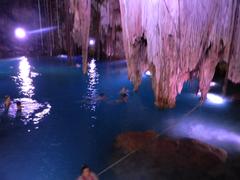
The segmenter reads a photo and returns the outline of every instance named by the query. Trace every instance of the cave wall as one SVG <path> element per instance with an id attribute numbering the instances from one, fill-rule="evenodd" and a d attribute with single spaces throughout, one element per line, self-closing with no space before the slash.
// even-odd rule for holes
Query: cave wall
<path id="1" fill-rule="evenodd" d="M 203 101 L 209 89 L 216 67 L 221 59 L 229 63 L 229 71 L 228 78 L 235 82 L 240 82 L 240 72 L 239 74 L 240 57 L 239 53 L 240 41 L 239 36 L 240 32 L 238 15 L 240 15 L 238 0 L 177 0 L 142 0 L 138 1 L 132 0 L 119 0 L 120 4 L 123 30 L 124 45 L 128 66 L 129 77 L 137 90 L 141 82 L 142 73 L 149 69 L 152 73 L 152 83 L 155 96 L 155 104 L 160 107 L 174 107 L 177 94 L 181 92 L 184 82 L 189 79 L 195 77 L 199 78 L 200 82 L 199 86 L 202 96 Z"/>
<path id="2" fill-rule="evenodd" d="M 15 38 L 14 33 L 15 29 L 19 26 L 23 27 L 27 29 L 36 29 L 37 26 L 38 28 L 38 12 L 35 7 L 36 6 L 32 6 L 32 4 L 34 0 L 26 0 L 24 5 L 19 1 L 15 1 L 1 0 L 0 5 L 1 8 L 0 15 L 0 57 L 16 56 L 22 53 L 28 54 L 32 52 L 37 50 L 39 37 L 34 36 L 33 38 L 29 38 L 27 39 L 28 43 L 25 43 L 25 41 L 20 41 Z"/>
<path id="3" fill-rule="evenodd" d="M 121 23 L 120 6 L 118 0 L 34 0 L 27 0 L 23 2 L 20 0 L 15 0 L 11 2 L 7 0 L 1 0 L 0 5 L 3 11 L 0 11 L 0 31 L 2 35 L 0 38 L 0 57 L 3 56 L 30 55 L 45 55 L 52 56 L 60 54 L 68 54 L 70 61 L 72 56 L 82 54 L 85 64 L 83 71 L 86 72 L 86 61 L 89 49 L 88 42 L 90 36 L 96 40 L 96 46 L 90 50 L 91 56 L 100 59 L 123 59 L 125 55 L 123 47 L 123 41 Z M 25 27 L 28 31 L 49 27 L 54 27 L 53 31 L 48 31 L 41 34 L 36 34 L 29 36 L 27 40 L 23 41 L 17 40 L 14 36 L 14 29 L 18 26 Z M 38 4 L 40 6 L 41 24 L 39 17 L 39 9 Z"/>

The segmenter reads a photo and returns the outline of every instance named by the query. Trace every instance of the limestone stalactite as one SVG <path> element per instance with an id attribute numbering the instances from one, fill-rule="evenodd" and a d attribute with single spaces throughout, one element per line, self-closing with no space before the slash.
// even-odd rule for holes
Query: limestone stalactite
<path id="1" fill-rule="evenodd" d="M 115 0 L 104 0 L 100 5 L 100 29 L 99 38 L 101 42 L 102 48 L 102 50 L 107 58 L 110 59 L 112 58 L 117 59 L 122 58 L 124 57 L 123 44 L 122 32 L 121 23 L 121 19 L 119 1 Z"/>
<path id="2" fill-rule="evenodd" d="M 207 93 L 217 65 L 222 59 L 228 63 L 230 61 L 228 78 L 234 82 L 240 82 L 240 38 L 240 25 L 238 16 L 240 15 L 238 0 L 177 0 L 119 0 L 120 3 L 125 52 L 128 64 L 129 76 L 135 87 L 136 90 L 141 82 L 142 73 L 148 69 L 153 73 L 152 82 L 155 95 L 155 104 L 160 107 L 174 107 L 177 94 L 181 92 L 184 82 L 195 75 L 200 81 L 199 87 L 202 95 L 202 99 L 205 99 Z"/>
<path id="3" fill-rule="evenodd" d="M 70 0 L 70 10 L 74 15 L 73 37 L 74 41 L 82 48 L 83 70 L 84 75 L 85 74 L 87 73 L 88 57 L 88 50 L 89 36 L 91 17 L 91 0 Z"/>

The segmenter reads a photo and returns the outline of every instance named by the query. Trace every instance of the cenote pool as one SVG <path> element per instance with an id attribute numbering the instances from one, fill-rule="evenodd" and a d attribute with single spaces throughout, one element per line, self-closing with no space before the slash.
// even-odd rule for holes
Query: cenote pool
<path id="1" fill-rule="evenodd" d="M 86 163 L 97 173 L 112 163 L 112 154 L 114 150 L 114 139 L 118 134 L 128 131 L 143 131 L 151 129 L 160 132 L 168 127 L 173 126 L 167 133 L 174 137 L 191 137 L 225 149 L 230 153 L 240 153 L 240 104 L 233 103 L 228 99 L 222 99 L 216 95 L 220 88 L 218 84 L 214 86 L 209 94 L 207 102 L 191 114 L 182 118 L 185 114 L 198 104 L 199 98 L 193 94 L 194 88 L 187 82 L 184 88 L 184 92 L 177 98 L 177 105 L 175 109 L 167 110 L 159 110 L 154 105 L 154 98 L 151 86 L 151 77 L 144 74 L 142 85 L 137 93 L 132 92 L 132 86 L 127 77 L 127 70 L 125 61 L 107 62 L 98 62 L 92 59 L 89 63 L 88 75 L 83 75 L 81 69 L 75 66 L 67 65 L 65 57 L 53 58 L 31 58 L 23 57 L 0 61 L 0 96 L 3 100 L 5 95 L 10 95 L 14 102 L 21 100 L 23 107 L 22 114 L 16 113 L 16 107 L 13 103 L 8 113 L 4 113 L 1 107 L 0 138 L 0 180 L 67 180 L 74 179 L 78 176 L 82 164 Z M 128 87 L 130 96 L 127 103 L 116 103 L 121 87 Z M 100 177 L 100 179 L 114 179 L 114 174 L 110 170 Z M 104 92 L 107 97 L 106 101 L 97 101 L 97 95 Z"/>

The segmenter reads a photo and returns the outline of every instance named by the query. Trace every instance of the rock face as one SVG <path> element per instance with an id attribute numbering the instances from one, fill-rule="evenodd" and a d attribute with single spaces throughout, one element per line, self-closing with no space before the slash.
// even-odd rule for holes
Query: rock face
<path id="1" fill-rule="evenodd" d="M 227 158 L 227 153 L 223 150 L 198 141 L 191 139 L 180 139 L 176 140 L 169 138 L 163 137 L 157 138 L 155 137 L 159 135 L 157 133 L 149 131 L 150 132 L 130 132 L 122 134 L 118 136 L 116 141 L 116 145 L 121 152 L 127 153 L 140 148 L 145 147 L 138 151 L 127 159 L 115 169 L 118 177 L 124 174 L 131 179 L 130 177 L 133 176 L 132 180 L 133 179 L 140 179 L 135 176 L 145 177 L 145 179 L 160 179 L 160 177 L 167 179 L 189 179 L 190 177 L 193 179 L 198 179 L 198 177 L 208 177 L 208 173 L 217 169 L 224 164 Z"/>
<path id="2" fill-rule="evenodd" d="M 39 26 L 37 21 L 33 21 L 33 19 L 38 19 L 38 11 L 34 8 L 31 5 L 31 0 L 26 0 L 25 2 L 25 6 L 21 5 L 23 4 L 15 0 L 14 2 L 5 0 L 1 0 L 0 4 L 1 8 L 0 15 L 0 35 L 1 33 L 0 40 L 0 57 L 16 56 L 22 53 L 19 52 L 23 52 L 26 55 L 31 53 L 29 52 L 37 51 L 39 52 L 37 48 L 38 48 L 38 44 L 39 38 L 37 37 L 28 38 L 28 43 L 25 43 L 25 41 L 19 41 L 19 40 L 15 38 L 14 33 L 15 28 L 20 27 L 26 28 L 28 30 L 35 29 Z"/>
<path id="3" fill-rule="evenodd" d="M 240 3 L 238 0 L 204 0 L 200 1 L 196 0 L 150 0 L 142 0 L 138 1 L 132 0 L 119 0 L 120 4 L 124 44 L 125 51 L 128 64 L 129 76 L 135 87 L 136 90 L 141 82 L 141 75 L 148 69 L 153 73 L 152 82 L 155 95 L 155 104 L 160 107 L 174 107 L 177 94 L 181 92 L 184 82 L 194 76 L 200 79 L 199 85 L 203 100 L 205 99 L 217 64 L 222 60 L 226 61 L 229 65 L 229 69 L 228 78 L 236 83 L 240 82 L 240 13 L 239 9 Z"/>

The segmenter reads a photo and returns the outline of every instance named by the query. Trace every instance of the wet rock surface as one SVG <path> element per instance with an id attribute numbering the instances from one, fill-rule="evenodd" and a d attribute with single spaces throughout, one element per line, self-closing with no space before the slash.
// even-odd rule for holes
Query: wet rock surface
<path id="1" fill-rule="evenodd" d="M 116 138 L 117 156 L 121 156 L 137 149 L 141 149 L 126 159 L 114 169 L 115 175 L 120 179 L 197 179 L 230 179 L 228 178 L 236 179 L 240 177 L 238 173 L 240 167 L 237 162 L 237 159 L 229 160 L 227 152 L 224 150 L 193 139 L 172 139 L 168 137 L 156 137 L 159 135 L 151 130 L 146 132 L 128 132 L 120 135 Z"/>

